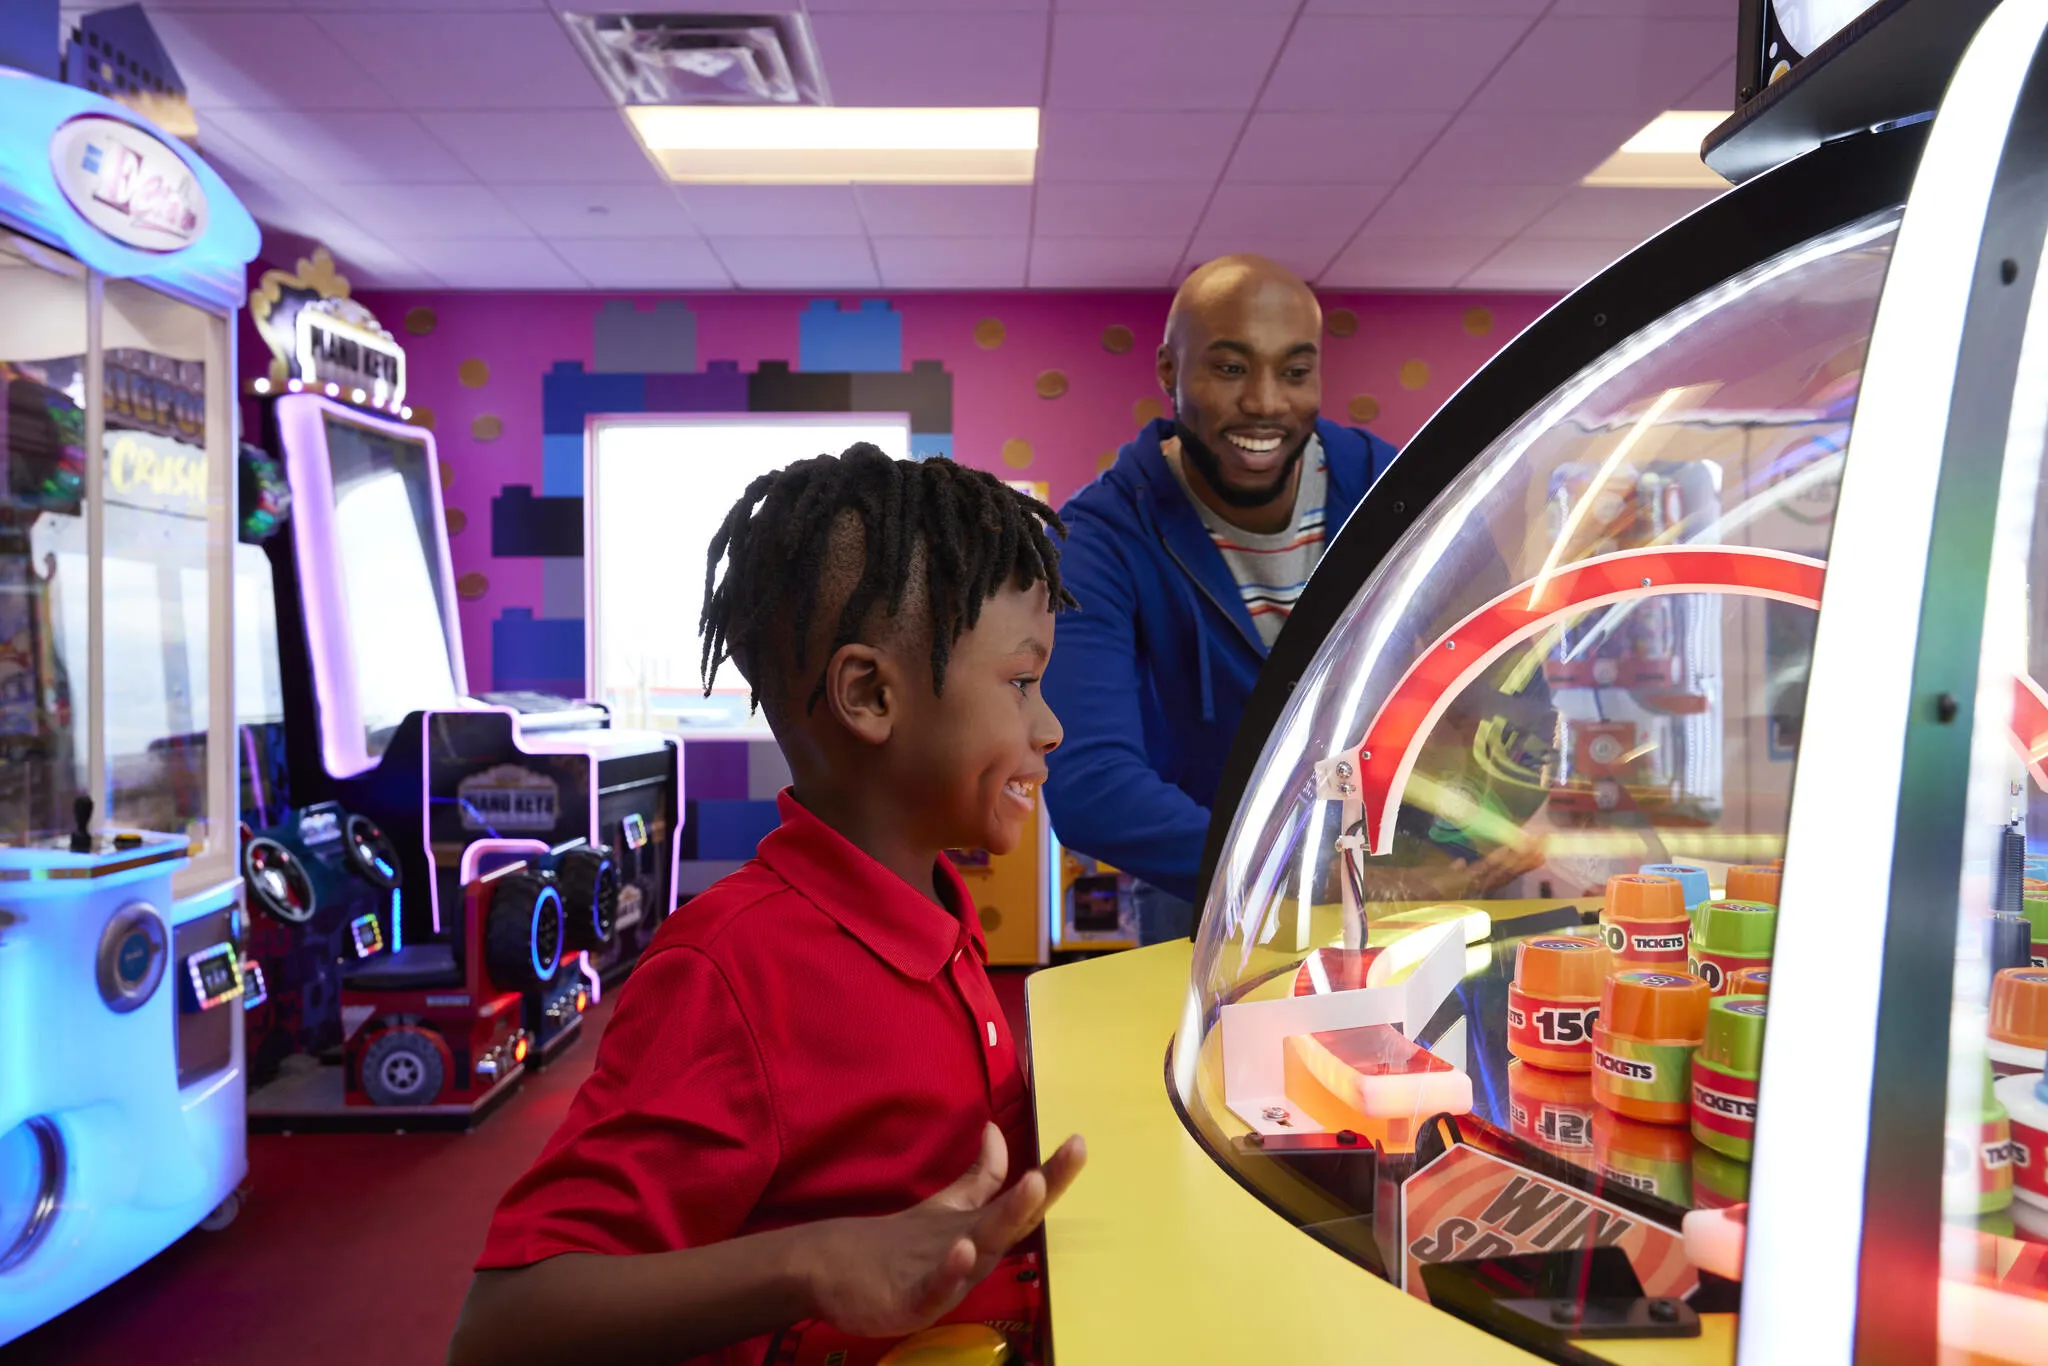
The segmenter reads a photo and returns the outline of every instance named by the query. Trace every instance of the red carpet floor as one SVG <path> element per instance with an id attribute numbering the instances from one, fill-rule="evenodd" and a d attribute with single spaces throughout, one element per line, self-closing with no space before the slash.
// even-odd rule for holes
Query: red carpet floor
<path id="1" fill-rule="evenodd" d="M 0 1351 L 0 1363 L 29 1366 L 430 1366 L 441 1361 L 491 1210 L 506 1187 L 526 1168 L 562 1119 L 595 1054 L 595 1038 L 609 1014 L 609 1000 L 596 1008 L 584 1038 L 548 1070 L 529 1078 L 505 1106 L 471 1134 L 251 1136 L 246 1204 L 236 1222 L 220 1233 L 195 1232 L 107 1290 Z M 1000 971 L 994 984 L 1021 1039 L 1023 971 Z"/>

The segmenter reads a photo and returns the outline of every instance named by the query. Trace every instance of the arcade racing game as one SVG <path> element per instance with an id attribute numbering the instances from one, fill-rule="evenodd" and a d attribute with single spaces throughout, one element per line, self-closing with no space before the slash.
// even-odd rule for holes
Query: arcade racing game
<path id="1" fill-rule="evenodd" d="M 196 1226 L 225 1227 L 245 1173 L 240 915 L 231 808 L 233 709 L 228 561 L 233 502 L 232 325 L 258 229 L 223 182 L 178 141 L 114 102 L 73 86 L 0 71 L 0 1345 L 108 1286 Z"/>
<path id="2" fill-rule="evenodd" d="M 2048 970 L 2030 963 L 2047 944 L 2048 756 L 2048 528 L 2039 479 L 2047 445 L 2048 3 L 1967 4 L 1880 4 L 1729 121 L 1709 159 L 1746 177 L 1759 145 L 1802 148 L 1609 268 L 1509 346 L 1416 437 L 1329 549 L 1259 682 L 1224 785 L 1189 975 L 1175 945 L 1034 977 L 1030 1011 L 1041 1134 L 1086 1133 L 1091 1171 L 1047 1221 L 1053 1327 L 1063 1364 L 1123 1359 L 1139 1322 L 1157 1359 L 1338 1359 L 1365 1346 L 1388 1359 L 1619 1361 L 2048 1361 Z M 1138 999 L 1152 1033 L 1179 1001 L 1165 1078 L 1177 1123 L 1148 1095 Z M 1104 1040 L 1123 1033 L 1141 1054 L 1105 1077 Z"/>
<path id="3" fill-rule="evenodd" d="M 602 705 L 526 695 L 470 697 L 432 434 L 404 422 L 404 353 L 317 256 L 294 275 L 266 275 L 253 313 L 280 359 L 271 377 L 253 383 L 292 499 L 288 527 L 267 544 L 275 581 L 288 774 L 299 823 L 291 838 L 272 842 L 306 874 L 313 843 L 332 849 L 342 879 L 368 880 L 389 905 L 348 917 L 338 1001 L 343 1066 L 284 1074 L 251 1101 L 251 1121 L 267 1126 L 468 1124 L 504 1096 L 523 1069 L 571 1043 L 605 976 L 626 972 L 671 905 L 681 794 L 679 747 L 667 736 L 613 729 Z M 318 815 L 320 840 L 309 839 L 305 813 Z"/>

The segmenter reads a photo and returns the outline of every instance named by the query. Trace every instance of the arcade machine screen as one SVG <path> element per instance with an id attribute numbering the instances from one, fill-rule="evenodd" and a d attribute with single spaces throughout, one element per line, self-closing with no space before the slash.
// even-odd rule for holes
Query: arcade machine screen
<path id="1" fill-rule="evenodd" d="M 1692 1296 L 1703 1282 L 1679 1235 L 1686 1211 L 1742 1202 L 1800 709 L 1850 421 L 1899 216 L 1890 211 L 1831 232 L 1735 276 L 1625 340 L 1544 400 L 1467 466 L 1363 583 L 1280 713 L 1232 825 L 1203 914 L 1171 1080 L 1202 1144 L 1278 1211 L 1366 1266 L 1431 1299 L 1423 1268 L 1441 1259 L 1545 1253 L 1617 1242 L 1654 1296 Z M 1710 1078 L 1708 1109 L 1695 1106 L 1688 1075 Z"/>
<path id="2" fill-rule="evenodd" d="M 330 416 L 324 419 L 334 492 L 334 532 L 352 655 L 360 668 L 355 681 L 368 754 L 382 755 L 394 729 L 411 711 L 456 708 L 462 692 L 451 640 L 450 572 L 440 553 L 435 522 L 442 514 L 435 502 L 426 446 Z"/>

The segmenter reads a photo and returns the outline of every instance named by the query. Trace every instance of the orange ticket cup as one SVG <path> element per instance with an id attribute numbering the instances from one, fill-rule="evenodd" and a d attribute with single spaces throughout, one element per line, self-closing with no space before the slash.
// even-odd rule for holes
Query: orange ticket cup
<path id="1" fill-rule="evenodd" d="M 1604 1107 L 1633 1120 L 1654 1124 L 1688 1124 L 1691 1111 L 1691 1067 L 1693 1051 L 1703 1042 L 1711 989 L 1701 979 L 1682 973 L 1628 970 L 1612 974 L 1605 984 L 1600 1017 L 1594 1028 L 1592 1077 L 1595 1100 Z"/>
<path id="2" fill-rule="evenodd" d="M 1604 1181 L 1686 1208 L 1693 1204 L 1692 1166 L 1695 1142 L 1688 1128 L 1639 1122 L 1602 1108 L 1593 1124 L 1595 1165 Z"/>
<path id="3" fill-rule="evenodd" d="M 1731 867 L 1728 873 L 1724 895 L 1727 900 L 1759 902 L 1775 907 L 1779 903 L 1782 872 L 1782 863 L 1771 865 L 1751 865 Z"/>
<path id="4" fill-rule="evenodd" d="M 1592 1030 L 1597 1021 L 1602 985 L 1612 966 L 1612 956 L 1601 940 L 1563 936 L 1546 936 L 1523 941 L 1517 948 L 1515 976 L 1509 988 L 1507 1045 L 1510 1053 L 1528 1063 L 1561 1071 L 1588 1072 L 1592 1065 Z"/>
<path id="5" fill-rule="evenodd" d="M 1742 968 L 1728 976 L 1723 994 L 1768 996 L 1771 971 L 1768 965 Z"/>
<path id="6" fill-rule="evenodd" d="M 1594 1146 L 1593 1129 L 1597 1108 L 1588 1073 L 1559 1071 L 1533 1066 L 1518 1060 L 1510 1062 L 1507 1069 L 1510 1129 L 1518 1138 L 1584 1166 Z"/>
<path id="7" fill-rule="evenodd" d="M 2044 1048 L 2048 1048 L 2048 968 L 2016 967 L 1998 971 L 1993 978 L 1989 1007 L 1988 1051 L 1996 1075 L 2003 1076 L 2039 1069 Z"/>
<path id="8" fill-rule="evenodd" d="M 1622 874 L 1608 878 L 1600 921 L 1602 935 L 1618 969 L 1651 969 L 1682 973 L 1687 970 L 1690 940 L 1691 920 L 1679 879 L 1662 875 Z"/>

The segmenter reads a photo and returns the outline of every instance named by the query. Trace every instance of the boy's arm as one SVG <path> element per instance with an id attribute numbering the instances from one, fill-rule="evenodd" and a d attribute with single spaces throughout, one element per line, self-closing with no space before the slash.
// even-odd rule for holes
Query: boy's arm
<path id="1" fill-rule="evenodd" d="M 1156 773 L 1144 751 L 1141 699 L 1148 684 L 1140 671 L 1135 597 L 1116 543 L 1117 533 L 1097 518 L 1080 514 L 1063 549 L 1060 569 L 1079 605 L 1059 618 L 1056 649 L 1044 675 L 1043 692 L 1066 732 L 1050 757 L 1045 793 L 1055 829 L 1064 843 L 1184 898 L 1192 898 L 1210 819 L 1210 811 Z M 1191 658 L 1178 666 L 1194 670 L 1199 664 Z"/>
<path id="2" fill-rule="evenodd" d="M 895 1337 L 923 1328 L 955 1306 L 1005 1252 L 1034 1229 L 1085 1162 L 1085 1149 L 1077 1137 L 999 1196 L 1007 1165 L 1007 1148 L 996 1126 L 988 1125 L 978 1161 L 952 1185 L 912 1209 L 884 1218 L 830 1220 L 677 1251 L 631 1256 L 564 1254 L 518 1269 L 480 1272 L 474 1280 L 450 1345 L 449 1366 L 513 1366 L 525 1362 L 554 1364 L 570 1355 L 582 1366 L 648 1362 L 663 1366 L 756 1337 L 797 1321 L 818 1317 L 858 1336 Z"/>

